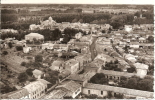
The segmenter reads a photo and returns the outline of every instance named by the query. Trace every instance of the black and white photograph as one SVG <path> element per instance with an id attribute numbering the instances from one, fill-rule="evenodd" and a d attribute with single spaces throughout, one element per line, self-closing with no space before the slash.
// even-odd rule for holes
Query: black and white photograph
<path id="1" fill-rule="evenodd" d="M 154 99 L 154 6 L 155 0 L 3 0 L 1 1 L 0 40 L 0 99 L 44 99 L 119 99 Z"/>

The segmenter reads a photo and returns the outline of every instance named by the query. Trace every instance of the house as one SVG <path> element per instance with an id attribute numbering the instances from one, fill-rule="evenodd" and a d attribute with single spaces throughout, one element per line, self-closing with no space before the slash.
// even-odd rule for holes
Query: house
<path id="1" fill-rule="evenodd" d="M 55 90 L 51 92 L 49 92 L 51 93 L 44 98 L 46 99 L 63 99 L 65 97 L 70 97 L 74 98 L 78 96 L 82 91 L 82 85 L 81 85 L 78 83 L 74 81 L 65 81 L 63 82 L 59 85 L 56 87 L 55 86 Z"/>
<path id="2" fill-rule="evenodd" d="M 49 50 L 53 49 L 53 48 L 55 44 L 51 43 L 44 43 L 43 45 L 42 43 L 42 47 L 43 51 L 45 49 L 51 49 Z"/>
<path id="3" fill-rule="evenodd" d="M 130 47 L 133 48 L 139 48 L 139 42 L 130 42 Z"/>
<path id="4" fill-rule="evenodd" d="M 54 44 L 53 49 L 63 51 L 61 50 L 68 51 L 68 49 L 70 45 L 68 44 Z"/>
<path id="5" fill-rule="evenodd" d="M 82 85 L 83 85 L 89 81 L 96 73 L 96 71 L 94 70 L 88 70 L 90 71 L 86 71 L 82 74 L 71 74 L 68 78 L 67 76 L 66 80 L 71 80 L 77 82 Z"/>
<path id="6" fill-rule="evenodd" d="M 80 32 L 76 34 L 75 33 L 75 37 L 76 39 L 80 39 L 81 38 L 83 34 Z"/>
<path id="7" fill-rule="evenodd" d="M 40 34 L 36 33 L 31 33 L 27 35 L 25 35 L 25 40 L 33 41 L 34 39 L 38 40 L 42 40 L 43 39 L 44 41 L 44 36 Z"/>
<path id="8" fill-rule="evenodd" d="M 143 78 L 147 75 L 147 71 L 149 67 L 150 66 L 140 63 L 135 63 L 134 66 L 136 67 L 137 75 L 138 76 L 142 78 Z"/>
<path id="9" fill-rule="evenodd" d="M 24 47 L 23 48 L 23 52 L 25 53 L 29 53 L 31 49 L 32 51 L 32 48 L 30 47 L 26 47 L 28 46 Z"/>
<path id="10" fill-rule="evenodd" d="M 110 70 L 98 70 L 98 73 L 104 73 L 105 77 L 109 79 L 110 80 L 116 80 L 120 81 L 121 76 L 123 76 L 127 78 L 129 78 L 137 74 L 135 73 L 122 72 Z"/>
<path id="11" fill-rule="evenodd" d="M 38 79 L 41 79 L 41 77 L 43 74 L 43 72 L 37 69 L 36 69 L 32 72 L 34 77 Z"/>
<path id="12" fill-rule="evenodd" d="M 64 69 L 71 71 L 71 74 L 73 74 L 79 71 L 80 70 L 79 61 L 78 61 L 74 59 L 71 59 L 65 62 L 65 68 Z"/>
<path id="13" fill-rule="evenodd" d="M 131 54 L 126 54 L 124 55 L 123 55 L 125 59 L 126 59 L 132 62 L 133 63 L 135 63 L 137 61 L 136 57 L 138 57 Z"/>
<path id="14" fill-rule="evenodd" d="M 106 61 L 106 57 L 105 59 L 104 54 L 98 54 L 95 58 L 94 60 L 99 59 L 104 61 L 105 63 Z"/>
<path id="15" fill-rule="evenodd" d="M 82 85 L 81 85 L 78 83 L 74 81 L 69 81 L 65 82 L 65 81 L 61 83 L 62 84 L 58 86 L 57 85 L 56 90 L 57 88 L 66 89 L 66 93 L 68 93 L 64 96 L 71 96 L 73 98 L 77 97 L 81 92 L 82 90 Z"/>
<path id="16" fill-rule="evenodd" d="M 6 93 L 8 94 L 3 94 L 1 95 L 1 99 L 29 99 L 29 92 L 27 91 L 28 90 L 23 88 L 12 92 Z"/>
<path id="17" fill-rule="evenodd" d="M 82 93 L 87 95 L 94 94 L 98 95 L 100 97 L 107 97 L 109 92 L 112 92 L 110 93 L 114 96 L 118 94 L 123 94 L 123 98 L 127 99 L 131 97 L 134 97 L 136 99 L 152 99 L 154 94 L 153 92 L 144 91 L 132 89 L 130 89 L 119 87 L 105 85 L 95 84 L 90 83 L 86 83 L 82 90 Z"/>
<path id="18" fill-rule="evenodd" d="M 137 40 L 139 40 L 139 43 L 143 43 L 146 42 L 146 38 L 141 37 Z"/>
<path id="19" fill-rule="evenodd" d="M 125 25 L 125 31 L 130 32 L 133 30 L 131 25 Z"/>
<path id="20" fill-rule="evenodd" d="M 45 95 L 45 93 L 47 90 L 47 85 L 50 84 L 50 83 L 44 80 L 43 82 L 43 79 L 42 79 L 40 80 L 39 80 L 32 82 L 29 84 L 23 87 L 23 88 L 27 90 L 29 94 L 29 99 L 38 99 L 44 95 Z"/>
<path id="21" fill-rule="evenodd" d="M 55 70 L 59 71 L 59 70 L 64 68 L 64 61 L 61 61 L 57 60 L 53 62 L 51 67 L 50 68 L 51 70 Z"/>
<path id="22" fill-rule="evenodd" d="M 43 98 L 45 99 L 63 99 L 63 97 L 67 94 L 65 90 L 61 89 L 54 89 L 53 91 L 48 94 L 48 95 Z"/>

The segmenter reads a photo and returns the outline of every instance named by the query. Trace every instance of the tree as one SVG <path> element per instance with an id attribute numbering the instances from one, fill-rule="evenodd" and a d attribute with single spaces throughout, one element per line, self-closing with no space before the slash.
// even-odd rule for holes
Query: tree
<path id="1" fill-rule="evenodd" d="M 7 51 L 3 51 L 3 55 L 7 55 L 9 53 Z"/>
<path id="2" fill-rule="evenodd" d="M 102 30 L 102 33 L 106 33 L 106 31 L 104 30 Z"/>
<path id="3" fill-rule="evenodd" d="M 121 75 L 120 80 L 119 86 L 124 87 L 126 86 L 127 82 L 127 78 L 123 76 L 122 77 Z"/>
<path id="4" fill-rule="evenodd" d="M 12 48 L 13 47 L 11 42 L 8 43 L 9 48 Z"/>
<path id="5" fill-rule="evenodd" d="M 137 88 L 141 90 L 148 91 L 154 92 L 153 91 L 153 81 L 149 79 L 144 79 L 140 81 L 139 82 L 137 86 L 139 86 Z"/>
<path id="6" fill-rule="evenodd" d="M 27 75 L 32 76 L 33 75 L 33 71 L 32 73 L 33 69 L 29 68 L 26 70 Z"/>
<path id="7" fill-rule="evenodd" d="M 154 43 L 154 37 L 153 36 L 149 36 L 148 39 L 149 44 L 150 43 Z"/>
<path id="8" fill-rule="evenodd" d="M 127 82 L 126 87 L 132 89 L 136 89 L 137 87 L 137 83 L 138 83 L 136 78 L 130 78 Z"/>
<path id="9" fill-rule="evenodd" d="M 64 97 L 62 98 L 64 99 L 74 99 L 70 96 L 66 96 Z"/>
<path id="10" fill-rule="evenodd" d="M 28 78 L 27 74 L 24 72 L 22 73 L 20 73 L 18 77 L 19 82 L 26 82 L 26 81 Z"/>
<path id="11" fill-rule="evenodd" d="M 21 46 L 16 46 L 16 50 L 18 51 L 22 51 L 23 49 L 23 47 Z"/>
<path id="12" fill-rule="evenodd" d="M 35 58 L 35 62 L 42 62 L 43 61 L 43 57 L 40 55 L 36 55 Z"/>
<path id="13" fill-rule="evenodd" d="M 22 62 L 21 65 L 21 66 L 25 66 L 26 64 L 26 62 Z"/>
<path id="14" fill-rule="evenodd" d="M 129 67 L 131 68 L 127 68 L 127 72 L 132 73 L 136 71 L 135 67 Z"/>
<path id="15" fill-rule="evenodd" d="M 115 68 L 114 71 L 120 71 L 121 72 L 122 71 L 121 68 Z"/>
<path id="16" fill-rule="evenodd" d="M 86 98 L 89 99 L 96 99 L 98 96 L 95 94 L 89 94 L 91 95 L 86 95 Z"/>

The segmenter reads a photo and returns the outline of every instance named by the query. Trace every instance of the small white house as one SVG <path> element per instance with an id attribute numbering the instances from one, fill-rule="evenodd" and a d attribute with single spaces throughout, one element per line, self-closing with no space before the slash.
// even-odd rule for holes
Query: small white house
<path id="1" fill-rule="evenodd" d="M 137 75 L 142 78 L 146 77 L 144 76 L 147 75 L 147 71 L 149 66 L 141 63 L 135 63 L 134 66 L 135 66 L 137 71 Z"/>

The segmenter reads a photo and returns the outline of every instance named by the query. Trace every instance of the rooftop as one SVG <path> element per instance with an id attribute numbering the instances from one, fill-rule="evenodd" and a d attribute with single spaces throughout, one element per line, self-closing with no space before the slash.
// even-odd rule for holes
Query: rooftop
<path id="1" fill-rule="evenodd" d="M 137 74 L 133 73 L 122 72 L 109 70 L 100 70 L 99 74 L 100 73 L 103 73 L 107 75 L 121 76 L 130 77 L 135 75 Z"/>
<path id="2" fill-rule="evenodd" d="M 26 89 L 22 88 L 23 89 L 20 89 L 16 91 L 11 92 L 6 94 L 4 94 L 0 97 L 3 99 L 20 99 L 21 98 L 29 95 L 28 91 Z"/>

